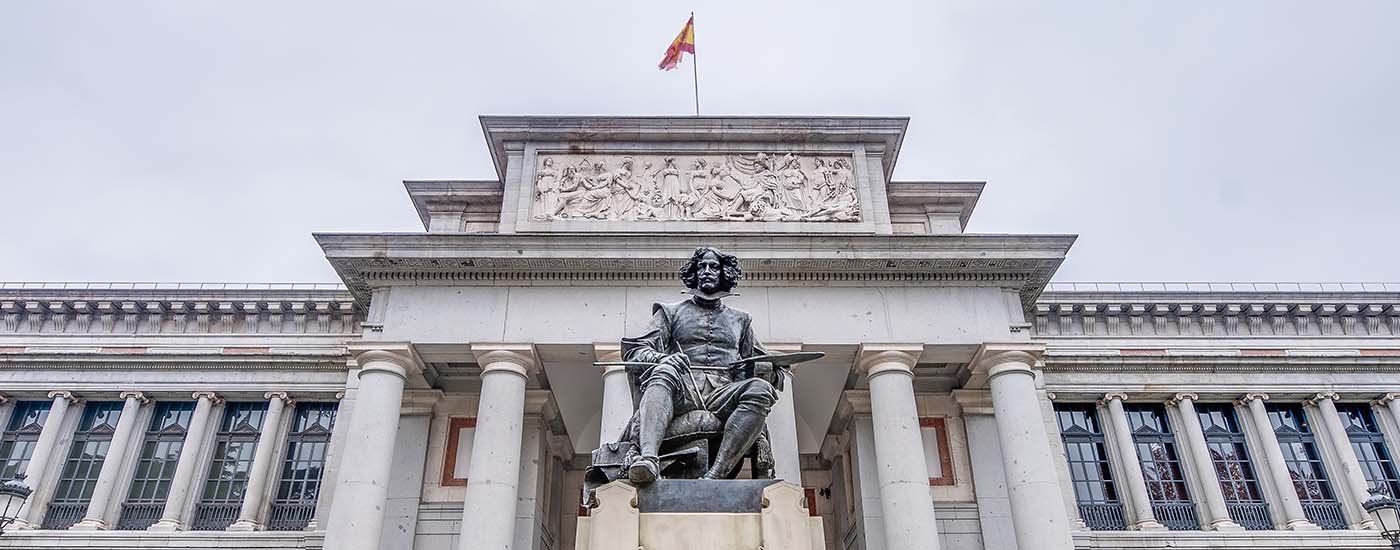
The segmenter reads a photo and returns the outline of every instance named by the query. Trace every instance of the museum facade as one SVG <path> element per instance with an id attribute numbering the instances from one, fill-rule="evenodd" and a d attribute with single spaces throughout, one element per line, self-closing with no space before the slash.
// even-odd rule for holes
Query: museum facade
<path id="1" fill-rule="evenodd" d="M 699 245 L 738 256 L 744 276 L 727 303 L 752 315 L 752 333 L 771 351 L 824 353 L 792 370 L 766 421 L 774 477 L 795 484 L 821 539 L 809 546 L 836 550 L 1212 548 L 1389 549 L 1361 504 L 1373 486 L 1400 494 L 1392 450 L 1400 446 L 1400 284 L 1193 284 L 1051 283 L 1075 236 L 964 233 L 982 183 L 891 180 L 908 120 L 900 118 L 780 117 L 509 117 L 481 118 L 496 173 L 487 180 L 405 182 L 424 232 L 315 234 L 340 284 L 0 283 L 0 479 L 22 477 L 33 492 L 0 537 L 0 548 L 145 548 L 594 550 L 578 528 L 599 515 L 582 488 L 593 450 L 620 437 L 636 405 L 625 368 L 603 364 L 622 360 L 621 338 L 642 333 L 658 304 L 682 300 L 677 270 Z"/>

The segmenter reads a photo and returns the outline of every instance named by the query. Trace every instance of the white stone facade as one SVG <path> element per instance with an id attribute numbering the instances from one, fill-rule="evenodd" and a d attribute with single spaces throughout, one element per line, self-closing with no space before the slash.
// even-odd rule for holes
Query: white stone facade
<path id="1" fill-rule="evenodd" d="M 889 181 L 907 121 L 887 118 L 696 118 L 483 117 L 497 173 L 492 181 L 406 182 L 426 232 L 315 235 L 345 285 L 0 284 L 0 476 L 24 472 L 36 490 L 0 548 L 260 548 L 558 550 L 576 548 L 582 472 L 594 447 L 617 436 L 633 405 L 625 376 L 591 363 L 617 359 L 619 339 L 646 326 L 652 302 L 680 300 L 676 269 L 697 245 L 712 245 L 739 256 L 746 275 L 730 303 L 753 314 L 757 336 L 772 349 L 826 352 L 825 359 L 798 367 L 768 423 L 779 476 L 800 486 L 831 550 L 1150 548 L 1387 548 L 1358 505 L 1369 484 L 1400 484 L 1390 457 L 1400 434 L 1400 285 L 1148 285 L 1048 283 L 1075 240 L 1071 235 L 978 235 L 963 233 L 982 184 Z M 757 161 L 759 153 L 789 165 L 746 164 L 743 189 L 794 193 L 746 199 L 788 209 L 785 214 L 705 216 L 679 206 L 707 183 L 666 183 L 665 158 Z M 584 158 L 608 160 L 586 205 L 559 206 L 557 171 Z M 632 197 L 601 205 L 635 187 L 659 190 L 661 212 L 640 216 Z M 826 186 L 816 159 L 840 158 L 850 182 Z M 810 215 L 834 191 L 851 194 L 846 215 Z M 622 158 L 631 158 L 637 174 L 615 172 Z"/>

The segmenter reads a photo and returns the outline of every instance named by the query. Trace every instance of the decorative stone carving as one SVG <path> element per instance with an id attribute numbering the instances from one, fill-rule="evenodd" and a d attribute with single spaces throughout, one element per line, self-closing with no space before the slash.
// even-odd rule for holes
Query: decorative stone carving
<path id="1" fill-rule="evenodd" d="M 750 155 L 625 155 L 541 154 L 536 171 L 531 216 L 534 220 L 696 221 L 859 222 L 862 213 L 851 160 L 838 155 L 756 154 Z"/>

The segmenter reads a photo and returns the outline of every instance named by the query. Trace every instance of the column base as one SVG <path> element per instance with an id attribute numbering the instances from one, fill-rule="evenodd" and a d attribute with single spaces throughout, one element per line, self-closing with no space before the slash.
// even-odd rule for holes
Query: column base
<path id="1" fill-rule="evenodd" d="M 175 532 L 184 530 L 184 526 L 177 520 L 169 519 L 162 519 L 147 528 L 147 531 L 152 532 Z"/>
<path id="2" fill-rule="evenodd" d="M 1237 532 L 1246 530 L 1243 527 L 1229 519 L 1214 522 L 1208 526 L 1211 531 L 1224 532 Z"/>
<path id="3" fill-rule="evenodd" d="M 86 518 L 71 526 L 68 530 L 75 531 L 89 531 L 106 530 L 107 528 L 105 522 L 99 519 L 90 518 Z"/>
<path id="4" fill-rule="evenodd" d="M 237 520 L 226 529 L 226 531 L 235 532 L 245 532 L 258 531 L 262 530 L 262 526 L 257 523 L 257 522 L 249 520 Z"/>
<path id="5" fill-rule="evenodd" d="M 1144 531 L 1166 531 L 1167 527 L 1154 520 L 1148 520 L 1146 521 L 1141 521 L 1136 523 L 1131 527 L 1135 530 Z"/>
<path id="6" fill-rule="evenodd" d="M 1321 531 L 1320 527 L 1306 520 L 1298 520 L 1285 524 L 1284 529 L 1296 531 Z"/>

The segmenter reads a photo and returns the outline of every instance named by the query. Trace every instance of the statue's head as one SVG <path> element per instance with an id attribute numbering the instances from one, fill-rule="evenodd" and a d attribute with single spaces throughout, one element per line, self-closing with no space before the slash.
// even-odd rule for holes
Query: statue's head
<path id="1" fill-rule="evenodd" d="M 743 276 L 736 256 L 725 254 L 712 247 L 701 247 L 696 249 L 689 261 L 680 269 L 679 274 L 686 287 L 709 294 L 731 291 Z"/>

